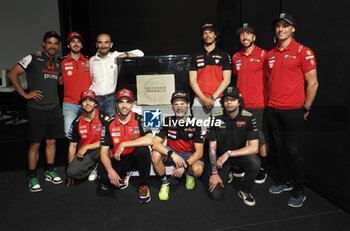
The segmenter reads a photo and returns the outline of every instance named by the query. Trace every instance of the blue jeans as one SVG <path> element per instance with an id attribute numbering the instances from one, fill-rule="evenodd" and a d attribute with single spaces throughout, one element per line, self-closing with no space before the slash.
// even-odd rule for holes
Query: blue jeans
<path id="1" fill-rule="evenodd" d="M 117 95 L 113 94 L 107 97 L 96 96 L 96 99 L 98 103 L 97 108 L 98 110 L 106 113 L 110 116 L 112 117 L 113 116 L 116 114 L 116 96 Z"/>
<path id="2" fill-rule="evenodd" d="M 67 102 L 63 102 L 63 110 L 64 122 L 64 126 L 65 136 L 67 137 L 69 130 L 70 127 L 74 119 L 78 117 L 81 114 L 82 110 L 81 105 Z"/>

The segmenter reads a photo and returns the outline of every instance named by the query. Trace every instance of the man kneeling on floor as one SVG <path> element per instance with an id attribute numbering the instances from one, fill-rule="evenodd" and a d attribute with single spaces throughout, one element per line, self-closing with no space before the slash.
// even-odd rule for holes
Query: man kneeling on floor
<path id="1" fill-rule="evenodd" d="M 102 189 L 107 190 L 113 187 L 120 188 L 122 182 L 123 182 L 122 178 L 126 176 L 129 171 L 138 171 L 140 176 L 138 201 L 141 203 L 148 203 L 151 199 L 151 197 L 148 185 L 149 181 L 151 162 L 151 157 L 149 148 L 147 147 L 153 145 L 153 136 L 150 129 L 145 130 L 142 125 L 143 120 L 142 116 L 136 113 L 132 112 L 133 102 L 133 95 L 131 91 L 127 89 L 123 89 L 117 92 L 117 103 L 116 101 L 117 112 L 114 117 L 104 122 L 104 130 L 102 134 L 101 143 L 100 159 L 101 163 L 98 167 L 98 173 L 100 177 Z"/>
<path id="2" fill-rule="evenodd" d="M 259 149 L 259 136 L 255 118 L 252 113 L 244 110 L 244 102 L 239 90 L 237 87 L 228 87 L 224 92 L 221 100 L 221 104 L 224 109 L 213 114 L 214 126 L 210 127 L 206 137 L 209 141 L 209 152 L 210 164 L 209 193 L 214 200 L 222 199 L 224 190 L 224 186 L 223 182 L 226 182 L 228 173 L 232 166 L 236 166 L 240 167 L 245 171 L 245 175 L 241 180 L 238 187 L 238 195 L 247 206 L 255 206 L 255 200 L 251 193 L 252 186 L 260 168 L 260 161 L 256 154 Z M 218 121 L 222 122 L 220 126 L 216 126 Z"/>
<path id="3" fill-rule="evenodd" d="M 172 173 L 172 177 L 181 178 L 185 172 L 186 178 L 186 186 L 187 190 L 193 190 L 195 187 L 195 177 L 200 177 L 203 171 L 203 167 L 204 163 L 201 159 L 203 154 L 203 138 L 201 135 L 201 127 L 197 125 L 196 120 L 186 115 L 189 108 L 189 98 L 188 93 L 181 91 L 177 91 L 172 94 L 171 103 L 175 116 L 167 117 L 165 118 L 161 127 L 158 131 L 154 139 L 154 144 L 152 148 L 152 160 L 155 172 L 159 175 L 162 185 L 159 194 L 159 200 L 168 200 L 169 196 L 169 184 L 166 176 L 165 165 L 169 166 L 174 164 L 174 169 Z M 167 147 L 162 143 L 167 139 Z"/>
<path id="4" fill-rule="evenodd" d="M 95 97 L 95 92 L 91 90 L 86 90 L 82 92 L 80 102 L 83 110 L 82 114 L 73 121 L 68 132 L 68 138 L 70 142 L 68 154 L 68 164 L 67 173 L 68 179 L 67 186 L 74 185 L 74 179 L 79 180 L 88 177 L 89 181 L 94 181 L 97 177 L 97 169 L 96 163 L 99 162 L 100 142 L 102 131 L 102 125 L 101 121 L 104 121 L 107 117 L 103 112 L 99 112 L 96 108 L 97 104 Z M 77 152 L 78 143 L 80 147 Z"/>

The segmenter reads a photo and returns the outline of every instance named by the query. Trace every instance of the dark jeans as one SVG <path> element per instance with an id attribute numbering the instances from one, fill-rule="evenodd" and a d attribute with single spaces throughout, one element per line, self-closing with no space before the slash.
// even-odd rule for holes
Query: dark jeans
<path id="1" fill-rule="evenodd" d="M 294 188 L 294 192 L 302 192 L 304 188 L 304 157 L 300 149 L 300 133 L 304 122 L 302 109 L 286 110 L 280 110 L 269 107 L 268 106 L 267 113 L 268 122 L 273 141 L 274 147 L 278 157 L 279 162 L 279 166 L 281 174 L 280 183 L 285 183 L 291 180 Z"/>
<path id="2" fill-rule="evenodd" d="M 241 168 L 245 171 L 245 175 L 241 180 L 238 186 L 238 190 L 244 191 L 245 192 L 250 193 L 253 185 L 254 185 L 254 181 L 259 172 L 260 168 L 260 160 L 258 156 L 253 154 L 249 155 L 237 157 L 232 157 L 227 160 L 223 165 L 222 169 L 218 169 L 219 176 L 225 185 L 226 181 L 227 183 L 228 173 L 232 166 L 237 166 Z M 209 193 L 213 200 L 218 200 L 223 198 L 224 189 L 219 183 L 212 192 Z M 210 172 L 209 177 L 212 176 Z"/>
<path id="3" fill-rule="evenodd" d="M 139 171 L 140 179 L 139 186 L 148 185 L 149 178 L 150 174 L 151 162 L 151 156 L 150 151 L 148 147 L 136 147 L 133 153 L 122 155 L 120 161 L 118 161 L 114 158 L 110 159 L 113 168 L 118 174 L 121 178 L 125 177 L 128 171 Z M 105 168 L 101 161 L 98 167 L 98 175 L 100 176 L 100 180 L 102 184 L 108 186 L 112 186 L 108 177 L 108 173 Z"/>

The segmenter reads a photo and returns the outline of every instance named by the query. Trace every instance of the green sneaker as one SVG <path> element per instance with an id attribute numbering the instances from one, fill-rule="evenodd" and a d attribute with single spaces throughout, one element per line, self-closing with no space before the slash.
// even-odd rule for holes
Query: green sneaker
<path id="1" fill-rule="evenodd" d="M 167 184 L 162 184 L 159 194 L 159 199 L 163 201 L 164 201 L 169 199 L 169 183 L 165 183 Z"/>
<path id="2" fill-rule="evenodd" d="M 37 177 L 34 177 L 30 178 L 29 176 L 29 190 L 32 192 L 38 192 L 42 191 L 42 189 L 39 183 L 39 181 Z"/>
<path id="3" fill-rule="evenodd" d="M 52 171 L 45 171 L 45 180 L 54 184 L 59 184 L 63 182 L 62 178 L 58 176 L 58 175 L 55 170 L 55 169 Z"/>
<path id="4" fill-rule="evenodd" d="M 193 176 L 187 175 L 186 176 L 186 185 L 185 185 L 187 190 L 193 190 L 195 187 L 195 178 Z"/>

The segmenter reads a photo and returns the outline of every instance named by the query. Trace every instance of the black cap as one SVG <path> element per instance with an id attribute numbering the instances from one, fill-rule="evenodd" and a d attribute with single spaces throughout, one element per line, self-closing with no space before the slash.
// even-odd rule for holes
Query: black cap
<path id="1" fill-rule="evenodd" d="M 273 22 L 274 26 L 279 20 L 283 20 L 295 27 L 295 23 L 294 18 L 293 16 L 287 13 L 280 13 L 278 17 L 279 18 L 276 18 Z"/>
<path id="2" fill-rule="evenodd" d="M 45 40 L 52 37 L 53 37 L 57 38 L 60 42 L 61 40 L 61 39 L 58 33 L 54 31 L 49 31 L 45 33 L 43 38 L 43 42 L 47 41 Z"/>
<path id="3" fill-rule="evenodd" d="M 173 103 L 175 99 L 184 99 L 188 102 L 187 103 L 190 101 L 189 94 L 187 92 L 180 90 L 175 91 L 172 95 L 171 100 L 171 104 Z"/>
<path id="4" fill-rule="evenodd" d="M 240 35 L 241 32 L 246 30 L 254 34 L 255 34 L 254 28 L 249 24 L 248 23 L 244 23 L 243 22 L 242 27 L 237 30 L 237 35 Z"/>
<path id="5" fill-rule="evenodd" d="M 216 28 L 213 24 L 204 24 L 201 29 L 201 32 L 202 34 L 205 29 L 211 29 L 216 33 L 217 33 L 217 29 Z"/>
<path id="6" fill-rule="evenodd" d="M 232 97 L 237 98 L 241 97 L 241 94 L 239 89 L 235 86 L 231 87 L 233 86 L 230 86 L 226 88 L 223 93 L 222 99 L 227 96 L 231 96 Z"/>

